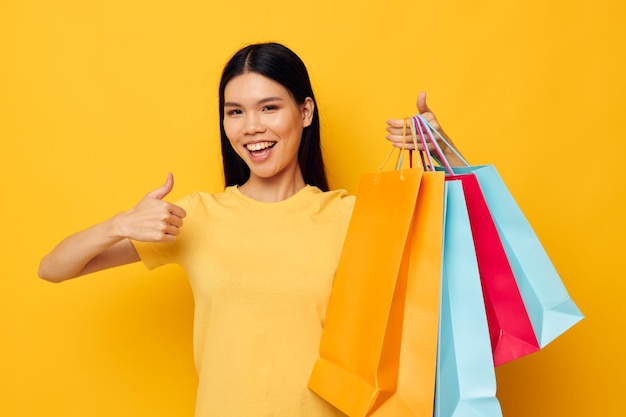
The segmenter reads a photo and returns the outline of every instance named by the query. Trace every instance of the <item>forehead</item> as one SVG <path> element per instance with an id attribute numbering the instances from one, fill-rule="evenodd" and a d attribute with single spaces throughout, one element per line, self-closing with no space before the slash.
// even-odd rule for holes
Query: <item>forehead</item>
<path id="1" fill-rule="evenodd" d="M 250 72 L 246 72 L 231 79 L 226 86 L 224 91 L 225 101 L 238 103 L 253 102 L 269 97 L 286 98 L 291 98 L 287 89 L 279 83 L 258 73 Z"/>

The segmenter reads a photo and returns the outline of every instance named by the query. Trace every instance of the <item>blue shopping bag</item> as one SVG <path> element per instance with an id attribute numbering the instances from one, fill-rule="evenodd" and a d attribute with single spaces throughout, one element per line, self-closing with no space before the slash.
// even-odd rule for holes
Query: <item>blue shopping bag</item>
<path id="1" fill-rule="evenodd" d="M 501 417 L 502 413 L 496 394 L 496 383 L 490 339 L 478 267 L 462 184 L 459 180 L 446 181 L 446 205 L 443 244 L 443 257 L 440 322 L 436 380 L 434 417 Z"/>
<path id="2" fill-rule="evenodd" d="M 466 161 L 466 167 L 450 167 L 437 145 L 434 134 L 447 144 L 445 138 L 431 126 L 423 116 L 417 114 L 416 118 L 422 123 L 418 127 L 425 130 L 427 136 L 439 151 L 440 165 L 444 165 L 448 173 L 462 174 L 473 173 L 477 178 L 484 197 L 493 218 L 523 300 L 540 348 L 544 347 L 582 319 L 583 315 L 569 295 L 559 275 L 533 229 L 493 165 L 470 166 Z M 448 144 L 452 150 L 457 151 Z"/>
<path id="3" fill-rule="evenodd" d="M 482 165 L 478 166 L 456 167 L 452 169 L 457 173 L 474 173 L 478 179 L 482 191 L 495 223 L 529 316 L 539 343 L 542 348 L 562 334 L 582 319 L 583 315 L 569 295 L 558 274 L 536 234 L 493 165 Z"/>

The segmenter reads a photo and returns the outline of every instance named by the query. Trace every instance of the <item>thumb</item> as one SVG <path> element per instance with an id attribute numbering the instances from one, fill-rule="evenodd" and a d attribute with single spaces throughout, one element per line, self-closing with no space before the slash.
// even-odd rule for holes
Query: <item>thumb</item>
<path id="1" fill-rule="evenodd" d="M 158 188 L 148 193 L 147 196 L 161 200 L 170 193 L 173 188 L 174 182 L 172 173 L 168 173 L 167 179 L 165 183 Z"/>
<path id="2" fill-rule="evenodd" d="M 422 91 L 419 95 L 417 99 L 417 107 L 420 114 L 428 112 L 432 112 L 431 111 L 426 103 L 426 92 Z"/>

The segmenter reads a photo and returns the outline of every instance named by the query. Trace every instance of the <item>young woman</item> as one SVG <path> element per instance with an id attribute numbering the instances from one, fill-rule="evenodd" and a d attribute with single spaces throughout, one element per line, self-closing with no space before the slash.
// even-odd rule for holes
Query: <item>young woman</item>
<path id="1" fill-rule="evenodd" d="M 306 67 L 297 55 L 283 45 L 268 43 L 247 46 L 236 53 L 224 68 L 219 89 L 221 140 L 226 190 L 217 194 L 196 192 L 173 204 L 163 200 L 173 187 L 173 176 L 169 174 L 165 184 L 144 196 L 135 207 L 63 240 L 41 262 L 39 274 L 43 279 L 58 282 L 107 268 L 142 261 L 150 268 L 173 262 L 183 266 L 190 281 L 195 301 L 194 352 L 199 381 L 195 416 L 256 416 L 291 417 L 340 416 L 340 412 L 307 389 L 308 379 L 317 355 L 329 295 L 355 199 L 342 190 L 329 191 L 320 146 L 319 115 Z M 388 124 L 388 139 L 397 146 L 402 146 L 402 120 L 390 120 Z M 439 128 L 421 93 L 417 108 Z"/>

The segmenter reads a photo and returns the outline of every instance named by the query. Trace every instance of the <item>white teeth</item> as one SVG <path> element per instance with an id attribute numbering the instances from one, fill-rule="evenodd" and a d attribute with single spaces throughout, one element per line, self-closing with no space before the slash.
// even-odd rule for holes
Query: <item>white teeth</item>
<path id="1" fill-rule="evenodd" d="M 266 142 L 260 142 L 248 144 L 245 145 L 248 150 L 251 151 L 257 151 L 265 149 L 270 147 L 274 145 L 276 143 L 274 142 L 264 141 Z"/>

